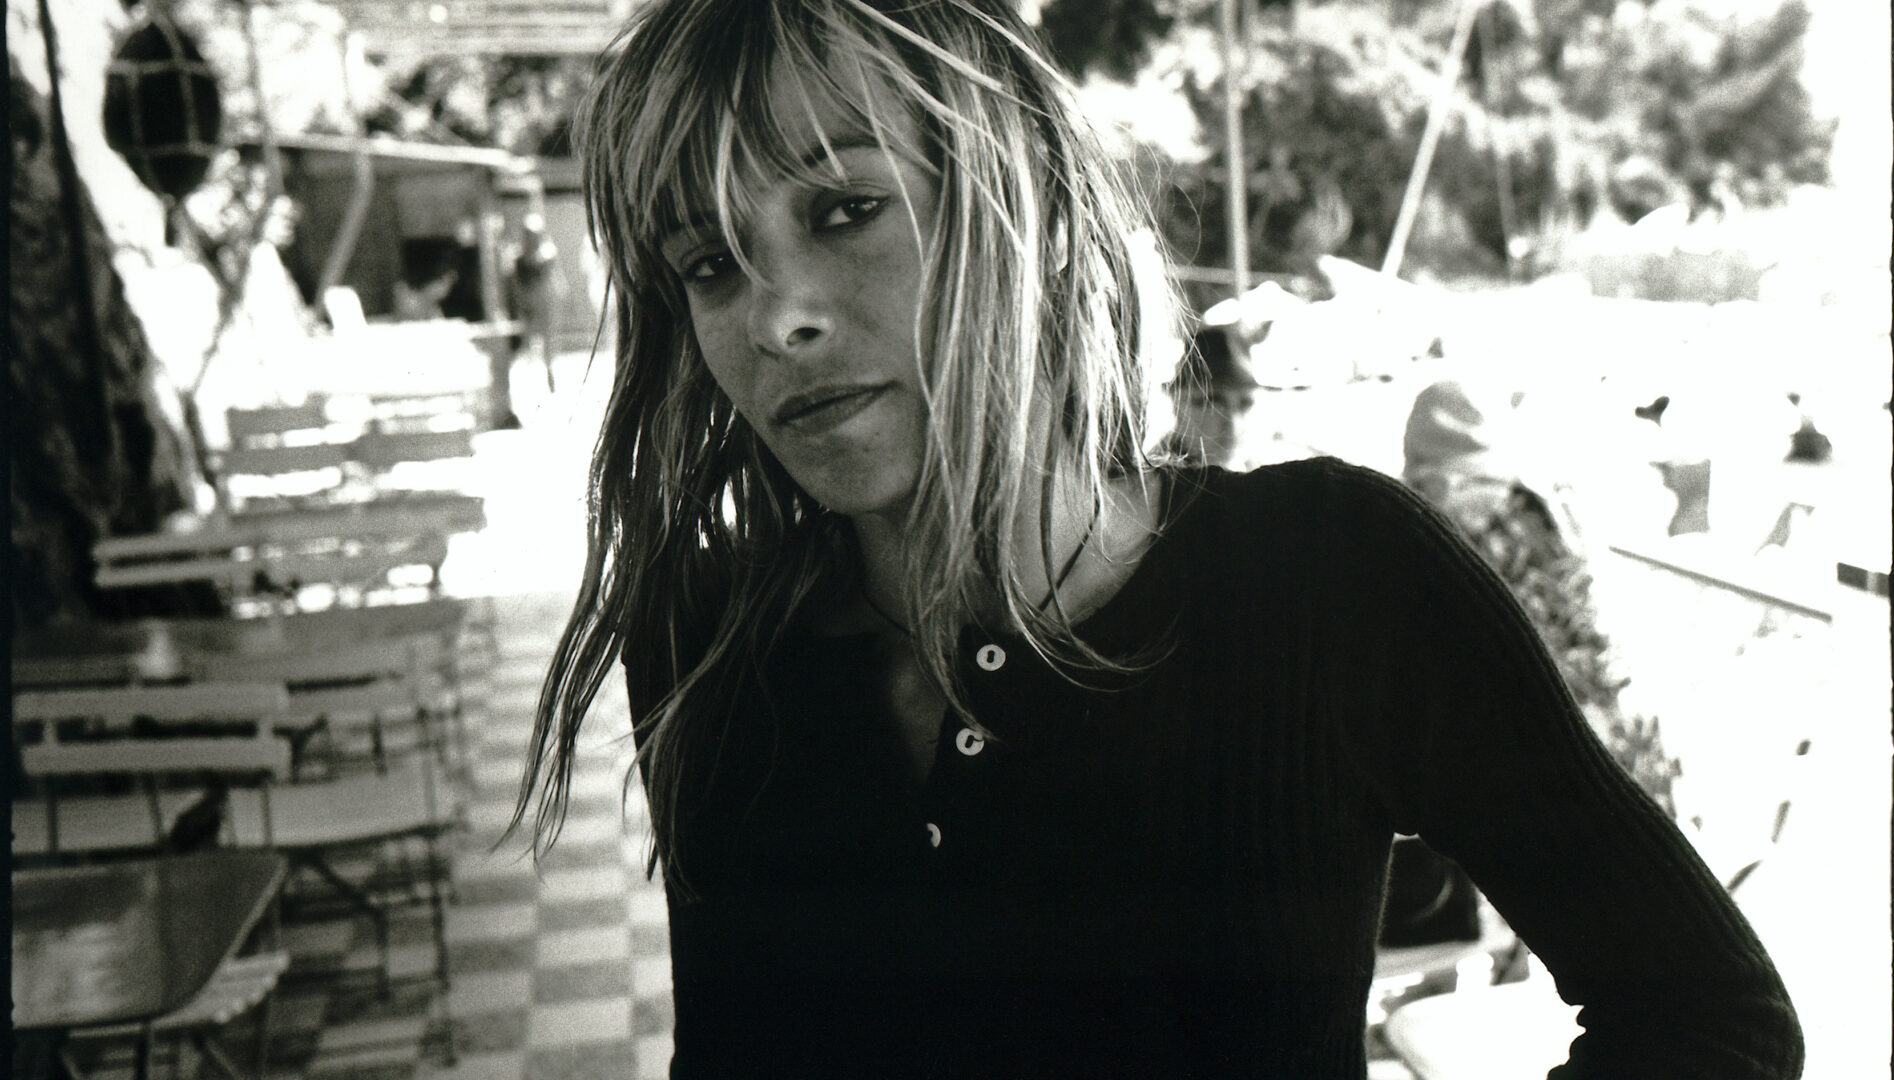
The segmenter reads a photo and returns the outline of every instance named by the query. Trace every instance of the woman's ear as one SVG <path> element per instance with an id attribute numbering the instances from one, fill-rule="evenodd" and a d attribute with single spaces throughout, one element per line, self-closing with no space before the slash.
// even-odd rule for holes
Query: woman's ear
<path id="1" fill-rule="evenodd" d="M 1052 250 L 1053 268 L 1055 272 L 1063 272 L 1068 264 L 1069 252 L 1069 241 L 1064 219 L 1062 215 L 1056 215 L 1051 219 L 1050 226 L 1053 245 Z"/>

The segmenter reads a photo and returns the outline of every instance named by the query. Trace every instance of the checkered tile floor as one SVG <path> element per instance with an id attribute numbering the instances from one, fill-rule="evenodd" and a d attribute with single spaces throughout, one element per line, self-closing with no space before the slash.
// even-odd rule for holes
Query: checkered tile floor
<path id="1" fill-rule="evenodd" d="M 566 823 L 555 847 L 536 867 L 521 835 L 500 839 L 511 816 L 539 681 L 567 608 L 560 597 L 520 597 L 495 601 L 500 661 L 467 691 L 474 780 L 465 829 L 453 837 L 455 898 L 446 911 L 452 987 L 443 995 L 433 976 L 434 952 L 427 906 L 396 908 L 391 933 L 392 990 L 382 997 L 375 978 L 378 955 L 370 922 L 338 909 L 332 917 L 293 918 L 282 931 L 294 964 L 272 1007 L 268 1074 L 272 1079 L 341 1080 L 547 1080 L 664 1077 L 668 1071 L 672 1017 L 666 912 L 661 883 L 646 881 L 643 869 L 648 842 L 643 797 L 634 787 L 621 815 L 620 787 L 631 760 L 622 685 L 608 682 L 588 726 Z M 129 1054 L 120 1046 L 81 1054 L 99 1080 L 129 1078 Z M 223 1042 L 237 1062 L 249 1063 L 252 1029 L 246 1024 L 227 1029 Z M 450 1025 L 455 1062 L 445 1061 Z"/>

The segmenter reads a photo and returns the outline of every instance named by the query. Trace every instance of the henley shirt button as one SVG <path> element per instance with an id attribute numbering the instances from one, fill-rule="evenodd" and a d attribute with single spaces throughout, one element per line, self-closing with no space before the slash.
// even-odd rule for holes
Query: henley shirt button
<path id="1" fill-rule="evenodd" d="M 956 737 L 955 742 L 956 747 L 961 754 L 971 757 L 979 754 L 983 750 L 985 743 L 984 737 L 971 728 L 962 728 Z"/>
<path id="2" fill-rule="evenodd" d="M 979 667 L 988 672 L 997 671 L 1003 666 L 1006 660 L 1006 655 L 1003 649 L 996 644 L 988 644 L 979 649 L 976 655 L 976 661 Z"/>
<path id="3" fill-rule="evenodd" d="M 938 849 L 942 841 L 942 834 L 940 829 L 935 823 L 929 822 L 926 825 L 928 833 L 930 845 Z"/>

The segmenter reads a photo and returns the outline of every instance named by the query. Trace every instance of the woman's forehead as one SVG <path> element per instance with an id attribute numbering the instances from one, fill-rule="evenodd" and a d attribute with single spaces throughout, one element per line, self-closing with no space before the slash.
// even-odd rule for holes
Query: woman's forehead
<path id="1" fill-rule="evenodd" d="M 811 75 L 788 64 L 775 64 L 752 102 L 735 101 L 708 119 L 688 140 L 697 147 L 684 153 L 668 184 L 670 197 L 660 212 L 666 231 L 696 222 L 717 221 L 725 208 L 739 214 L 754 194 L 783 181 L 820 184 L 845 179 L 852 152 L 868 151 L 889 154 L 933 170 L 916 120 L 885 81 L 858 70 Z"/>

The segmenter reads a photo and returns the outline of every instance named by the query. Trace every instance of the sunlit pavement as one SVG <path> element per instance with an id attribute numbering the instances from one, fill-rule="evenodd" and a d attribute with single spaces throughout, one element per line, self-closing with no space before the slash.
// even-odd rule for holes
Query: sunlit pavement
<path id="1" fill-rule="evenodd" d="M 443 573 L 443 587 L 453 595 L 496 596 L 553 591 L 575 592 L 584 560 L 585 498 L 588 464 L 610 390 L 611 356 L 573 352 L 560 355 L 554 361 L 556 393 L 548 390 L 541 365 L 522 363 L 515 368 L 512 394 L 522 425 L 518 430 L 490 431 L 475 437 L 476 453 L 465 473 L 466 489 L 486 498 L 487 528 L 477 535 L 455 537 Z"/>

